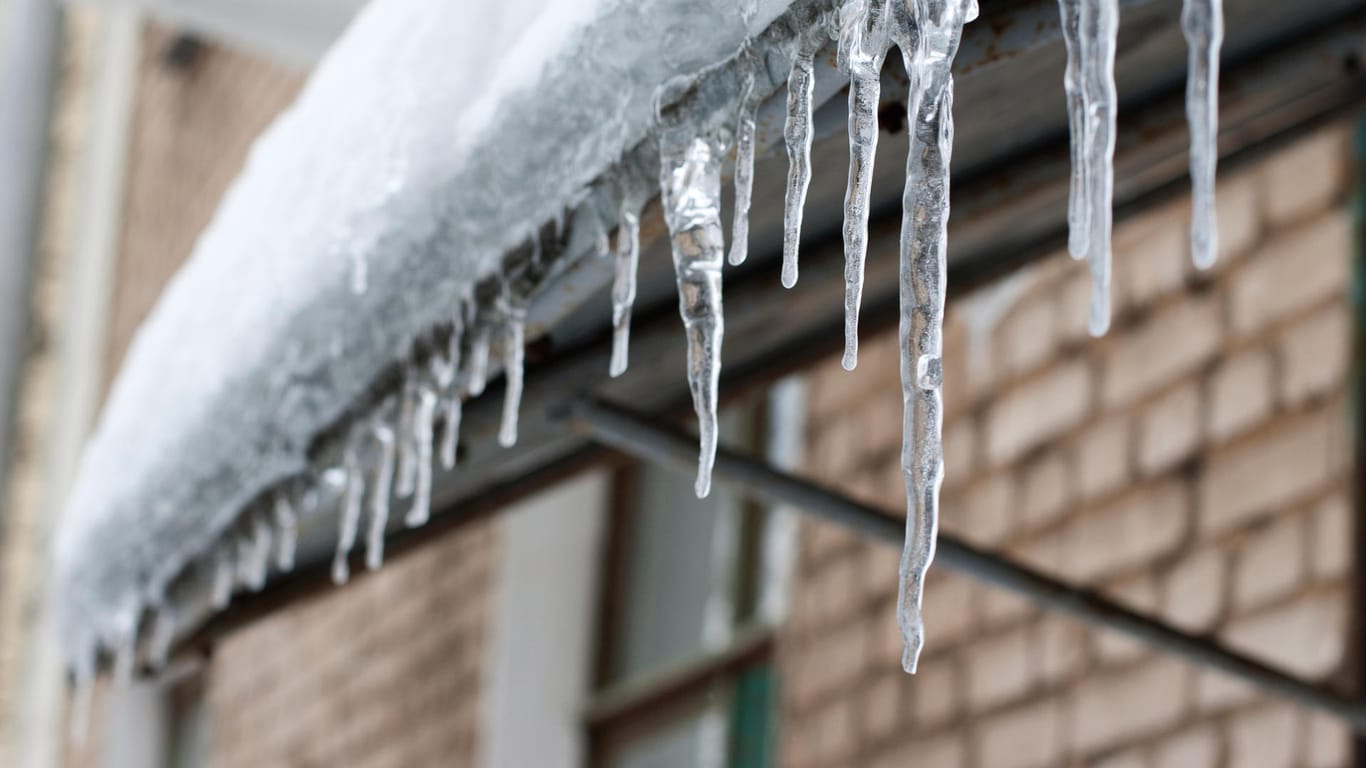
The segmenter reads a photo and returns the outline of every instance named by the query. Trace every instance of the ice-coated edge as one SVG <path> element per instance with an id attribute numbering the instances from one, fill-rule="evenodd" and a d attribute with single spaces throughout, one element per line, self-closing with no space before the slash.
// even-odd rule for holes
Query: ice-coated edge
<path id="1" fill-rule="evenodd" d="M 494 4 L 455 4 L 429 0 L 390 0 L 367 7 L 320 64 L 297 100 L 258 141 L 243 172 L 133 342 L 84 454 L 55 548 L 58 614 L 64 654 L 75 667 L 89 667 L 83 657 L 109 642 L 160 590 L 213 549 L 255 498 L 308 469 L 308 449 L 317 436 L 344 419 L 380 374 L 405 356 L 414 339 L 447 319 L 453 300 L 496 272 L 520 233 L 551 219 L 648 132 L 654 91 L 665 80 L 723 60 L 785 10 L 788 0 L 741 4 L 730 0 L 518 0 Z M 353 265 L 364 269 L 364 292 L 353 293 Z"/>

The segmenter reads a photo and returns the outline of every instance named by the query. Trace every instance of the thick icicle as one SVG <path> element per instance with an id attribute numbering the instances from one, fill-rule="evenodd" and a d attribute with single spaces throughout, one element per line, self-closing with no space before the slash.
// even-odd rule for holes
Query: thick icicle
<path id="1" fill-rule="evenodd" d="M 148 646 L 148 661 L 152 668 L 158 670 L 164 667 L 168 659 L 177 627 L 177 618 L 175 610 L 168 604 L 162 603 L 156 610 L 154 623 Z"/>
<path id="2" fill-rule="evenodd" d="M 848 127 L 850 147 L 850 161 L 845 202 L 843 231 L 845 263 L 845 345 L 842 364 L 846 370 L 853 370 L 857 364 L 858 318 L 864 279 L 871 184 L 878 137 L 878 109 L 880 97 L 880 74 L 889 43 L 886 0 L 846 0 L 840 11 L 838 55 L 840 66 L 850 73 L 851 81 L 848 108 Z"/>
<path id="3" fill-rule="evenodd" d="M 1093 284 L 1088 329 L 1093 336 L 1101 336 L 1108 330 L 1110 319 L 1110 282 L 1113 180 L 1113 161 L 1117 112 L 1117 92 L 1114 76 L 1114 68 L 1119 17 L 1118 0 L 1095 0 L 1083 4 L 1080 19 L 1083 79 L 1086 96 L 1088 121 L 1085 166 L 1085 183 L 1088 199 L 1085 212 L 1089 218 L 1087 245 Z"/>
<path id="4" fill-rule="evenodd" d="M 226 608 L 230 603 L 234 585 L 235 572 L 230 543 L 224 542 L 219 546 L 214 558 L 214 567 L 211 594 L 211 604 L 214 609 L 220 611 Z"/>
<path id="5" fill-rule="evenodd" d="M 798 251 L 804 206 L 811 178 L 810 157 L 813 128 L 814 58 L 827 36 L 822 23 L 802 33 L 789 75 L 784 135 L 789 162 L 784 213 L 784 236 L 781 278 L 782 285 L 787 288 L 795 287 L 798 277 Z"/>
<path id="6" fill-rule="evenodd" d="M 1215 205 L 1215 182 L 1217 159 L 1219 62 L 1224 30 L 1222 0 L 1184 0 L 1181 23 L 1189 48 L 1189 59 L 1186 108 L 1191 137 L 1190 150 L 1190 172 L 1192 183 L 1191 245 L 1193 262 L 1197 268 L 1206 269 L 1213 265 L 1218 252 L 1218 235 Z"/>
<path id="7" fill-rule="evenodd" d="M 623 200 L 620 212 L 620 220 L 615 248 L 615 271 L 611 294 L 613 305 L 613 338 L 609 372 L 612 377 L 618 377 L 626 371 L 629 363 L 629 343 L 631 315 L 636 293 L 636 280 L 640 246 L 639 234 L 639 208 Z"/>
<path id="8" fill-rule="evenodd" d="M 346 476 L 346 484 L 340 511 L 337 546 L 332 566 L 331 576 L 334 583 L 340 585 L 349 581 L 350 573 L 348 558 L 355 543 L 364 495 L 365 483 L 358 457 L 354 448 L 348 448 L 345 453 L 344 464 Z"/>
<path id="9" fill-rule="evenodd" d="M 476 397 L 482 395 L 487 385 L 488 366 L 490 353 L 491 337 L 491 330 L 485 323 L 476 327 L 471 345 L 468 384 L 469 393 Z"/>
<path id="10" fill-rule="evenodd" d="M 276 542 L 276 565 L 279 570 L 286 573 L 293 570 L 297 540 L 298 515 L 285 492 L 281 491 L 275 494 L 272 510 L 277 531 Z"/>
<path id="11" fill-rule="evenodd" d="M 416 487 L 417 467 L 417 439 L 418 427 L 416 421 L 419 383 L 414 372 L 409 371 L 405 377 L 397 424 L 397 471 L 395 487 L 396 495 L 400 498 L 406 498 L 412 495 Z"/>
<path id="12" fill-rule="evenodd" d="M 524 381 L 525 336 L 526 307 L 510 297 L 506 290 L 499 300 L 499 311 L 504 319 L 504 335 L 503 339 L 504 369 L 506 384 L 501 423 L 498 436 L 499 445 L 512 448 L 517 442 L 518 418 Z"/>
<path id="13" fill-rule="evenodd" d="M 663 113 L 660 118 L 661 195 L 665 220 L 669 229 L 681 311 L 688 339 L 687 355 L 688 379 L 699 423 L 700 450 L 696 494 L 704 498 L 709 492 L 717 438 L 717 392 L 723 331 L 721 271 L 725 257 L 720 211 L 720 180 L 723 146 L 719 129 L 700 130 L 686 123 L 669 126 Z"/>
<path id="14" fill-rule="evenodd" d="M 395 437 L 393 429 L 382 423 L 375 426 L 374 434 L 378 447 L 378 458 L 371 490 L 369 524 L 367 535 L 366 564 L 369 570 L 379 570 L 383 561 L 384 537 L 390 512 L 392 484 L 394 474 L 395 452 Z"/>
<path id="15" fill-rule="evenodd" d="M 903 401 L 903 471 L 909 502 L 906 539 L 900 566 L 898 617 L 905 644 L 902 666 L 914 673 L 924 637 L 922 602 L 925 574 L 934 557 L 937 533 L 939 493 L 943 475 L 941 440 L 942 418 L 942 327 L 946 285 L 950 166 L 953 137 L 952 99 L 953 87 L 952 67 L 971 0 L 914 0 L 910 10 L 894 3 L 898 40 L 911 82 L 908 112 L 912 124 L 903 201 L 900 266 L 900 336 Z"/>
<path id="16" fill-rule="evenodd" d="M 419 391 L 414 424 L 414 438 L 416 445 L 416 478 L 412 504 L 405 518 L 405 524 L 410 527 L 416 527 L 425 524 L 430 516 L 430 498 L 432 483 L 433 424 L 436 401 L 436 395 L 429 387 L 421 386 Z"/>
<path id="17" fill-rule="evenodd" d="M 759 101 L 756 92 L 756 70 L 759 64 L 747 40 L 740 57 L 744 69 L 735 139 L 734 202 L 729 260 L 732 265 L 740 265 L 746 260 L 749 234 L 749 213 L 751 208 L 755 154 L 756 117 Z"/>
<path id="18" fill-rule="evenodd" d="M 1068 206 L 1068 221 L 1069 227 L 1068 250 L 1073 259 L 1081 260 L 1087 257 L 1090 215 L 1088 211 L 1089 203 L 1086 187 L 1086 172 L 1088 132 L 1088 109 L 1085 84 L 1083 80 L 1083 55 L 1080 24 L 1083 0 L 1058 0 L 1067 58 L 1064 78 L 1070 133 L 1070 182 Z"/>

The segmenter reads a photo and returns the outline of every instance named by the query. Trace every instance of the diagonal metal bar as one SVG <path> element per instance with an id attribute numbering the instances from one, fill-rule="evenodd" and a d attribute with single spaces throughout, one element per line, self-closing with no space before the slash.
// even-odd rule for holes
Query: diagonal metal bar
<path id="1" fill-rule="evenodd" d="M 1267 693 L 1329 714 L 1347 722 L 1357 733 L 1366 733 L 1366 706 L 1315 683 L 1306 681 L 1230 649 L 1210 638 L 1188 634 L 1153 617 L 1132 610 L 1088 589 L 1068 584 L 945 534 L 940 534 L 935 564 L 1016 593 L 1042 606 L 1065 613 L 1092 626 L 1113 630 L 1195 664 L 1228 673 Z M 904 524 L 893 515 L 777 469 L 761 461 L 721 448 L 716 456 L 714 479 L 757 501 L 788 506 L 891 545 L 900 546 Z M 640 459 L 670 467 L 689 475 L 696 470 L 695 438 L 618 406 L 595 400 L 582 400 L 573 406 L 571 417 L 576 429 L 600 443 Z"/>

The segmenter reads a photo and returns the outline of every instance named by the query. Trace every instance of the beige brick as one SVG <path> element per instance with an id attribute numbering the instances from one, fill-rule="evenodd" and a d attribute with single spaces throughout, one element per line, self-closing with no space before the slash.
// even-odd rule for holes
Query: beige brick
<path id="1" fill-rule="evenodd" d="M 1257 698 L 1261 693 L 1249 683 L 1239 678 L 1215 670 L 1201 670 L 1196 675 L 1195 698 L 1198 708 L 1203 712 L 1217 712 L 1240 706 Z"/>
<path id="2" fill-rule="evenodd" d="M 1152 392 L 1203 365 L 1217 349 L 1221 339 L 1221 326 L 1218 303 L 1212 296 L 1187 300 L 1161 309 L 1146 322 L 1116 337 L 1104 354 L 1103 401 L 1107 406 L 1118 406 Z"/>
<path id="3" fill-rule="evenodd" d="M 1258 181 L 1255 173 L 1243 173 L 1221 174 L 1216 189 L 1216 211 L 1219 233 L 1218 260 L 1215 268 L 1227 264 L 1251 250 L 1261 236 L 1262 225 Z"/>
<path id="4" fill-rule="evenodd" d="M 992 353 L 997 369 L 1005 376 L 1017 376 L 1037 369 L 1052 356 L 1057 347 L 1057 305 L 1052 293 L 1036 292 L 1023 298 L 995 327 Z"/>
<path id="5" fill-rule="evenodd" d="M 1078 439 L 1076 447 L 1075 465 L 1077 469 L 1077 485 L 1079 493 L 1084 500 L 1098 498 L 1123 486 L 1130 478 L 1130 428 L 1128 418 L 1118 417 L 1101 423 L 1086 430 Z"/>
<path id="6" fill-rule="evenodd" d="M 899 580 L 898 574 L 900 558 L 900 548 L 881 542 L 870 542 L 863 553 L 858 559 L 862 574 L 864 593 L 874 599 L 890 597 L 896 591 Z"/>
<path id="7" fill-rule="evenodd" d="M 874 768 L 904 768 L 913 764 L 916 768 L 963 768 L 967 763 L 966 751 L 961 737 L 957 734 L 947 734 L 930 738 L 911 739 L 897 749 L 878 757 L 874 763 Z"/>
<path id="8" fill-rule="evenodd" d="M 1306 768 L 1343 768 L 1350 764 L 1352 731 L 1343 721 L 1325 714 L 1311 712 L 1307 716 L 1304 756 Z"/>
<path id="9" fill-rule="evenodd" d="M 1088 324 L 1092 285 L 1092 279 L 1084 264 L 1077 262 L 1070 262 L 1070 257 L 1064 252 L 1049 258 L 1068 261 L 1068 271 L 1061 288 L 1056 319 L 1059 342 L 1070 345 L 1086 344 L 1090 343 Z"/>
<path id="10" fill-rule="evenodd" d="M 1283 401 L 1295 405 L 1317 396 L 1321 396 L 1344 385 L 1351 349 L 1349 313 L 1345 304 L 1335 303 L 1290 328 L 1281 336 L 1279 347 L 1282 373 L 1280 391 Z"/>
<path id="11" fill-rule="evenodd" d="M 1326 675 L 1334 669 L 1340 661 L 1345 643 L 1346 627 L 1344 597 L 1333 593 L 1319 593 L 1300 598 L 1286 605 L 1233 621 L 1224 634 L 1231 645 L 1259 658 L 1297 674 L 1316 677 Z"/>
<path id="12" fill-rule="evenodd" d="M 981 764 L 998 768 L 1042 768 L 1055 762 L 1061 754 L 1062 742 L 1062 724 L 1060 703 L 1053 698 L 1029 703 L 983 720 L 976 729 L 978 757 Z"/>
<path id="13" fill-rule="evenodd" d="M 1138 466 L 1143 473 L 1151 474 L 1166 470 L 1189 457 L 1197 448 L 1200 435 L 1201 400 L 1199 387 L 1192 381 L 1164 395 L 1145 410 L 1141 421 L 1138 452 Z"/>
<path id="14" fill-rule="evenodd" d="M 1070 679 L 1082 670 L 1086 662 L 1086 634 L 1082 626 L 1073 620 L 1045 614 L 1036 625 L 1036 641 L 1038 674 L 1043 681 L 1050 684 Z"/>
<path id="15" fill-rule="evenodd" d="M 958 666 L 947 659 L 943 659 L 935 663 L 922 664 L 915 675 L 907 680 L 911 696 L 913 722 L 917 728 L 932 729 L 951 721 L 958 714 L 963 696 L 963 687 Z"/>
<path id="16" fill-rule="evenodd" d="M 1298 748 L 1296 714 L 1288 705 L 1279 704 L 1236 715 L 1229 723 L 1230 764 L 1242 768 L 1290 768 L 1294 766 Z"/>
<path id="17" fill-rule="evenodd" d="M 969 417 L 962 417 L 952 423 L 946 425 L 943 437 L 943 444 L 945 471 L 945 487 L 949 488 L 961 485 L 974 475 L 977 442 L 976 437 L 976 421 Z"/>
<path id="18" fill-rule="evenodd" d="M 1055 521 L 1065 513 L 1073 495 L 1073 476 L 1067 455 L 1061 450 L 1051 451 L 1026 465 L 1022 470 L 1020 514 L 1023 526 L 1032 529 L 1045 526 Z"/>
<path id="19" fill-rule="evenodd" d="M 1029 615 L 1036 607 L 1034 603 L 1014 592 L 996 588 L 988 588 L 983 591 L 981 599 L 983 622 L 989 626 L 1001 626 L 1013 623 Z"/>
<path id="20" fill-rule="evenodd" d="M 903 721 L 901 702 L 902 683 L 896 675 L 878 674 L 873 677 L 863 689 L 859 720 L 865 737 L 872 741 L 880 741 L 897 732 Z"/>
<path id="21" fill-rule="evenodd" d="M 972 631 L 976 626 L 974 606 L 977 588 L 967 577 L 946 573 L 927 581 L 924 594 L 923 609 L 927 626 L 927 643 L 953 643 Z M 896 626 L 893 620 L 892 627 L 894 632 Z"/>
<path id="22" fill-rule="evenodd" d="M 1094 676 L 1083 679 L 1076 689 L 1072 712 L 1073 739 L 1079 750 L 1090 751 L 1122 743 L 1162 730 L 1176 723 L 1185 711 L 1185 694 L 1190 678 L 1189 669 L 1170 659 L 1159 658 L 1134 668 L 1103 676 Z"/>
<path id="23" fill-rule="evenodd" d="M 1088 764 L 1090 768 L 1150 768 L 1150 763 L 1146 756 L 1145 751 L 1140 748 L 1136 748 L 1109 755 L 1095 762 Z"/>
<path id="24" fill-rule="evenodd" d="M 1165 739 L 1154 750 L 1154 768 L 1193 768 L 1218 765 L 1220 747 L 1218 734 L 1212 723 L 1188 729 Z"/>
<path id="25" fill-rule="evenodd" d="M 996 473 L 969 487 L 964 495 L 963 508 L 961 516 L 964 522 L 959 532 L 963 537 L 976 544 L 987 546 L 999 545 L 1015 529 L 1014 516 L 1016 508 L 1013 477 L 1007 473 Z"/>
<path id="26" fill-rule="evenodd" d="M 1314 514 L 1313 521 L 1311 565 L 1315 577 L 1324 580 L 1341 578 L 1347 574 L 1351 566 L 1352 548 L 1352 528 L 1351 513 L 1348 500 L 1341 495 L 1335 495 L 1320 503 Z"/>
<path id="27" fill-rule="evenodd" d="M 1333 126 L 1300 140 L 1269 158 L 1261 168 L 1266 217 L 1272 227 L 1276 227 L 1302 220 L 1333 205 L 1343 189 L 1351 161 L 1344 130 L 1339 126 Z"/>
<path id="28" fill-rule="evenodd" d="M 857 744 L 857 724 L 855 719 L 851 700 L 847 697 L 832 699 L 816 716 L 815 728 L 818 734 L 816 741 L 816 757 L 819 765 L 842 764 Z"/>
<path id="29" fill-rule="evenodd" d="M 1350 247 L 1350 219 L 1345 211 L 1334 211 L 1275 238 L 1261 247 L 1234 274 L 1229 292 L 1232 327 L 1238 334 L 1253 335 L 1271 324 L 1332 297 L 1344 295 L 1347 282 Z"/>
<path id="30" fill-rule="evenodd" d="M 1301 584 L 1305 573 L 1305 542 L 1303 522 L 1299 516 L 1278 518 L 1269 527 L 1252 532 L 1243 543 L 1235 558 L 1233 586 L 1233 602 L 1235 610 L 1241 611 L 1264 604 L 1288 593 Z"/>
<path id="31" fill-rule="evenodd" d="M 1222 612 L 1225 586 L 1226 570 L 1225 554 L 1221 549 L 1211 547 L 1189 555 L 1175 565 L 1166 576 L 1163 604 L 1163 615 L 1172 623 L 1188 631 L 1201 632 L 1212 628 Z"/>
<path id="32" fill-rule="evenodd" d="M 1113 239 L 1113 277 L 1112 284 L 1117 312 L 1122 312 L 1134 307 L 1148 305 L 1157 299 L 1175 292 L 1183 287 L 1189 261 L 1189 233 L 1188 204 L 1184 202 L 1168 204 L 1123 220 L 1117 226 Z"/>
<path id="33" fill-rule="evenodd" d="M 978 641 L 966 650 L 965 662 L 967 701 L 972 710 L 982 710 L 1022 696 L 1029 690 L 1033 680 L 1033 650 L 1029 626 L 1021 626 L 1004 633 Z"/>
<path id="34" fill-rule="evenodd" d="M 1275 400 L 1272 386 L 1273 366 L 1270 354 L 1261 349 L 1253 349 L 1238 355 L 1222 363 L 1211 376 L 1209 388 L 1208 427 L 1210 439 L 1220 442 L 1226 441 L 1266 418 L 1270 413 Z"/>
<path id="35" fill-rule="evenodd" d="M 986 421 L 986 457 L 992 465 L 1013 461 L 1027 451 L 1059 435 L 1080 423 L 1090 408 L 1091 373 L 1085 361 L 1073 361 L 1058 366 L 1008 392 L 991 406 Z"/>
<path id="36" fill-rule="evenodd" d="M 1179 544 L 1186 529 L 1189 512 L 1188 494 L 1183 486 L 1175 481 L 1143 487 L 1077 520 L 1068 531 L 1070 561 L 1064 564 L 1070 576 L 1077 579 L 1087 579 L 1106 574 L 1117 573 L 1169 552 Z"/>
<path id="37" fill-rule="evenodd" d="M 1339 459 L 1336 455 L 1338 437 L 1331 409 L 1325 409 L 1278 425 L 1276 429 L 1258 435 L 1255 439 L 1214 454 L 1200 482 L 1200 523 L 1203 530 L 1210 532 L 1221 531 L 1244 523 L 1256 516 L 1292 502 L 1325 484 Z"/>

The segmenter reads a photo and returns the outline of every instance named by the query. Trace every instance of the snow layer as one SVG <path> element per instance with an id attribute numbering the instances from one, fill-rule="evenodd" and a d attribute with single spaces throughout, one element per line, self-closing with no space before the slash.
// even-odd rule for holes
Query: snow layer
<path id="1" fill-rule="evenodd" d="M 497 271 L 502 256 L 582 193 L 594 176 L 646 135 L 657 85 L 726 57 L 785 8 L 780 0 L 507 0 L 497 3 L 449 3 L 438 0 L 388 0 L 369 5 L 323 60 L 298 100 L 257 143 L 243 173 L 134 341 L 85 453 L 56 548 L 63 644 L 73 662 L 111 645 L 184 567 L 209 552 L 254 498 L 305 469 L 310 441 L 364 398 L 377 375 L 405 356 L 413 338 L 446 320 L 472 283 Z"/>

